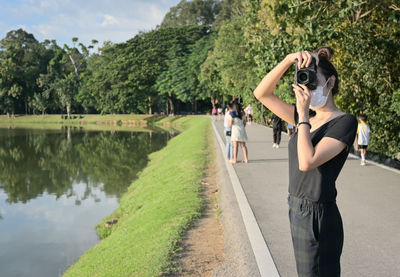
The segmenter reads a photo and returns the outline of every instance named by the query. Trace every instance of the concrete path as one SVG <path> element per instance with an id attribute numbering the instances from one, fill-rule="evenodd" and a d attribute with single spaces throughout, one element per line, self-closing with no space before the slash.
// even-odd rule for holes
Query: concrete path
<path id="1" fill-rule="evenodd" d="M 370 163 L 366 167 L 361 167 L 357 158 L 351 155 L 346 163 L 337 181 L 337 187 L 338 193 L 337 202 L 343 218 L 345 237 L 342 258 L 342 277 L 371 277 L 400 276 L 400 172 L 383 168 Z M 277 269 L 281 277 L 297 277 L 291 241 L 288 216 L 287 198 L 288 192 L 288 169 L 287 148 L 288 136 L 282 132 L 282 140 L 280 149 L 272 148 L 272 129 L 256 124 L 246 126 L 249 142 L 247 143 L 249 154 L 249 164 L 239 163 L 233 166 L 241 186 L 267 245 Z M 223 120 L 213 122 L 219 135 L 224 141 L 223 130 Z M 238 161 L 242 160 L 241 150 Z"/>

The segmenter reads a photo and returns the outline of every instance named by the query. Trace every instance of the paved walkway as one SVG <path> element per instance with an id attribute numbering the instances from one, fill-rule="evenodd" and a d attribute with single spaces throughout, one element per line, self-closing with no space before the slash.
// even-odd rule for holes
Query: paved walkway
<path id="1" fill-rule="evenodd" d="M 345 237 L 342 258 L 342 277 L 371 277 L 400 276 L 400 174 L 396 172 L 371 164 L 361 168 L 358 158 L 351 156 L 347 161 L 337 181 L 337 187 L 338 193 L 337 202 L 343 218 Z M 295 264 L 292 247 L 289 226 L 287 200 L 288 182 L 287 135 L 282 133 L 281 149 L 272 148 L 272 129 L 256 124 L 250 124 L 246 128 L 249 139 L 248 145 L 249 157 L 249 164 L 239 163 L 233 166 L 262 234 L 281 277 L 292 277 L 296 276 Z M 214 126 L 224 141 L 223 130 L 223 121 L 214 121 Z M 243 158 L 239 153 L 239 162 Z"/>

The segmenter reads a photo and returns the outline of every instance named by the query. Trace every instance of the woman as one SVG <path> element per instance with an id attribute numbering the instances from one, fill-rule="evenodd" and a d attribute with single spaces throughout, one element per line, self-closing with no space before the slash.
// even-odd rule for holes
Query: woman
<path id="1" fill-rule="evenodd" d="M 230 119 L 231 121 L 233 120 L 230 114 L 231 110 L 232 112 L 232 108 L 231 104 L 228 104 L 225 110 L 224 125 L 224 132 L 226 140 L 226 151 L 227 161 L 229 162 L 233 162 L 233 146 L 231 138 L 232 128 L 232 127 L 228 122 Z"/>
<path id="2" fill-rule="evenodd" d="M 335 182 L 346 160 L 357 130 L 357 119 L 352 115 L 344 113 L 337 108 L 334 102 L 333 96 L 338 93 L 338 75 L 336 70 L 329 60 L 333 54 L 332 49 L 325 47 L 317 49 L 313 54 L 307 51 L 303 51 L 287 55 L 284 60 L 265 76 L 254 92 L 255 97 L 274 113 L 291 125 L 297 125 L 297 132 L 291 136 L 289 143 L 289 216 L 298 276 L 340 276 L 340 260 L 343 244 L 343 226 L 340 214 L 335 202 L 337 193 L 335 186 Z M 278 82 L 290 66 L 297 60 L 299 69 L 309 66 L 313 56 L 316 60 L 317 68 L 317 88 L 311 91 L 306 85 L 293 84 L 293 90 L 296 96 L 296 107 L 284 102 L 274 95 L 274 90 Z M 309 107 L 316 112 L 313 117 L 309 117 Z"/>
<path id="3" fill-rule="evenodd" d="M 238 147 L 239 143 L 242 149 L 244 158 L 243 162 L 248 164 L 248 157 L 247 148 L 245 144 L 248 138 L 247 139 L 247 134 L 245 128 L 245 122 L 242 118 L 242 114 L 243 112 L 240 107 L 241 106 L 237 103 L 235 101 L 232 105 L 232 111 L 229 115 L 233 118 L 232 119 L 228 119 L 228 124 L 232 127 L 231 138 L 233 145 L 233 158 L 232 163 L 236 163 L 237 161 Z"/>
<path id="4" fill-rule="evenodd" d="M 277 148 L 281 147 L 279 146 L 281 141 L 281 135 L 282 127 L 283 123 L 281 118 L 274 114 L 272 115 L 273 131 L 273 148 Z"/>
<path id="5" fill-rule="evenodd" d="M 217 109 L 213 104 L 212 112 L 213 120 L 216 121 L 217 117 Z"/>

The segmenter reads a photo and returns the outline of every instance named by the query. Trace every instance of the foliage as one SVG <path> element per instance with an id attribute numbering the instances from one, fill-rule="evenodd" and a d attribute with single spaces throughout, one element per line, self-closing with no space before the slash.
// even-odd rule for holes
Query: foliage
<path id="1" fill-rule="evenodd" d="M 333 63 L 339 72 L 340 92 L 336 97 L 336 103 L 343 111 L 357 115 L 364 113 L 368 115 L 372 131 L 371 150 L 395 156 L 400 148 L 400 119 L 398 115 L 400 79 L 400 65 L 397 61 L 400 54 L 400 8 L 391 0 L 381 0 L 379 5 L 372 1 L 329 1 L 319 0 L 313 1 L 293 0 L 289 1 L 267 0 L 199 0 L 187 1 L 183 0 L 176 6 L 171 8 L 160 25 L 154 30 L 143 32 L 123 43 L 115 44 L 107 42 L 95 53 L 90 53 L 97 41 L 86 47 L 73 37 L 73 47 L 65 46 L 61 48 L 53 41 L 37 42 L 32 35 L 20 30 L 9 32 L 0 44 L 0 111 L 4 113 L 51 113 L 63 111 L 109 114 L 122 113 L 150 113 L 154 112 L 181 113 L 183 104 L 188 103 L 190 111 L 196 111 L 196 103 L 206 100 L 215 105 L 231 98 L 239 98 L 244 104 L 253 103 L 256 119 L 266 115 L 267 109 L 261 116 L 261 109 L 251 92 L 262 78 L 289 53 L 305 49 L 312 50 L 324 45 L 331 46 L 335 52 Z M 287 102 L 294 103 L 295 98 L 290 88 L 293 82 L 294 68 L 291 67 L 277 86 L 276 94 Z"/>
<path id="2" fill-rule="evenodd" d="M 190 1 L 182 0 L 177 5 L 171 8 L 169 12 L 165 16 L 160 27 L 163 28 L 180 27 L 188 25 L 198 25 L 211 26 L 214 22 L 220 8 L 217 1 L 213 0 L 194 0 Z"/>
<path id="3" fill-rule="evenodd" d="M 201 65 L 204 61 L 210 48 L 212 47 L 213 41 L 215 36 L 206 29 L 193 26 L 187 26 L 182 29 L 183 32 L 176 37 L 175 40 L 167 52 L 166 69 L 162 71 L 158 78 L 154 87 L 159 92 L 158 95 L 166 95 L 170 101 L 172 114 L 174 110 L 172 102 L 172 98 L 176 98 L 184 102 L 189 102 L 193 103 L 195 100 L 204 99 L 207 97 L 208 90 L 206 86 L 200 83 L 199 77 Z M 190 35 L 189 29 L 194 34 Z"/>
<path id="4" fill-rule="evenodd" d="M 8 32 L 5 38 L 0 41 L 0 109 L 8 113 L 14 114 L 17 109 L 24 109 L 27 114 L 28 101 L 37 89 L 36 80 L 40 73 L 44 72 L 46 61 L 45 50 L 43 46 L 35 39 L 33 35 L 26 32 L 21 29 Z"/>
<path id="5" fill-rule="evenodd" d="M 333 2 L 319 1 L 286 1 L 266 0 L 254 1 L 246 0 L 244 6 L 246 23 L 243 28 L 247 43 L 247 54 L 253 58 L 256 65 L 255 73 L 259 80 L 289 53 L 305 49 L 312 50 L 325 45 L 331 46 L 336 52 L 333 62 L 339 73 L 341 91 L 336 98 L 337 105 L 344 111 L 358 115 L 365 112 L 368 116 L 372 131 L 371 150 L 394 156 L 400 149 L 399 133 L 400 129 L 400 121 L 395 112 L 397 98 L 392 94 L 399 86 L 399 64 L 395 62 L 400 53 L 399 34 L 400 36 L 399 22 L 400 14 L 391 1 L 383 1 L 378 5 L 371 1 L 337 1 Z M 286 89 L 293 81 L 293 69 L 290 69 L 278 86 L 277 92 L 289 102 L 294 102 L 294 95 Z"/>

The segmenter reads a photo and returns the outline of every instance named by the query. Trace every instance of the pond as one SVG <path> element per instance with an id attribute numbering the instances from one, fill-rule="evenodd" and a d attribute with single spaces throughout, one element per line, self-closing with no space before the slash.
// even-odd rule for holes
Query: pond
<path id="1" fill-rule="evenodd" d="M 0 128 L 0 276 L 59 276 L 87 250 L 99 241 L 94 226 L 118 207 L 119 199 L 139 173 L 147 164 L 149 154 L 164 147 L 173 134 L 165 132 L 87 131 L 63 127 L 58 130 L 10 129 Z"/>

